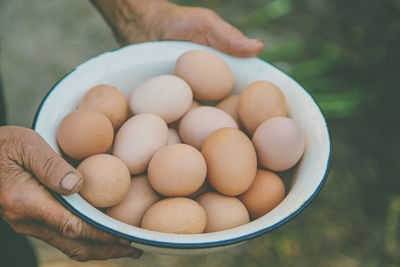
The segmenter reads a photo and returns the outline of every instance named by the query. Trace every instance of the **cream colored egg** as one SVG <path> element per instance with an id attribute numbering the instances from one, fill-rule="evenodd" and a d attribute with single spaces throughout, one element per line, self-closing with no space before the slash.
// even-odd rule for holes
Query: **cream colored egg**
<path id="1" fill-rule="evenodd" d="M 168 144 L 169 145 L 173 144 L 177 144 L 182 143 L 181 138 L 180 140 L 179 134 L 177 130 L 172 128 L 169 128 L 168 131 L 169 131 Z"/>
<path id="2" fill-rule="evenodd" d="M 123 201 L 118 204 L 107 209 L 107 214 L 112 217 L 116 219 L 131 225 L 135 226 L 140 227 L 141 221 L 144 214 L 147 209 L 155 203 L 161 199 L 159 194 L 156 193 L 149 183 L 146 175 L 140 175 L 132 177 L 130 188 L 127 195 Z"/>
<path id="3" fill-rule="evenodd" d="M 252 144 L 248 137 L 242 132 L 233 128 L 223 128 L 215 131 L 210 135 L 207 138 L 202 147 L 201 151 L 206 161 L 208 174 L 207 175 L 208 182 L 219 192 L 226 195 L 233 196 L 241 194 L 247 190 L 254 180 L 257 169 L 257 160 L 256 153 Z"/>
<path id="4" fill-rule="evenodd" d="M 174 198 L 166 198 L 156 203 L 147 210 L 142 220 L 141 227 L 145 229 L 159 232 L 179 234 L 198 234 L 202 233 L 206 225 L 206 214 L 203 208 L 195 201 L 188 198 L 178 197 Z"/>
<path id="5" fill-rule="evenodd" d="M 203 106 L 200 103 L 194 100 L 193 100 L 191 105 L 187 112 L 185 114 L 190 111 L 198 107 Z M 177 129 L 179 128 L 179 126 L 181 119 L 180 119 L 176 121 L 172 123 L 171 123 L 168 125 L 170 128 Z"/>
<path id="6" fill-rule="evenodd" d="M 83 185 L 79 193 L 82 197 L 95 207 L 109 207 L 117 204 L 125 198 L 129 190 L 131 180 L 129 171 L 125 164 L 120 159 L 108 154 L 99 154 L 87 158 L 80 163 L 77 169 L 83 178 Z"/>
<path id="7" fill-rule="evenodd" d="M 185 80 L 191 87 L 195 98 L 202 101 L 217 101 L 227 96 L 233 88 L 233 76 L 229 67 L 222 58 L 211 52 L 203 50 L 193 50 L 183 53 L 177 60 L 175 67 L 175 74 Z"/>
<path id="8" fill-rule="evenodd" d="M 258 169 L 255 179 L 253 183 L 247 191 L 238 198 L 243 202 L 246 207 L 252 219 L 258 218 L 264 215 L 270 211 L 278 205 L 283 199 L 285 195 L 285 188 L 284 184 L 278 175 L 272 172 L 266 170 Z"/>
<path id="9" fill-rule="evenodd" d="M 133 114 L 152 113 L 159 115 L 168 123 L 170 123 L 177 120 L 183 116 L 192 104 L 193 96 L 190 86 L 182 79 L 176 76 L 170 75 L 160 75 L 147 80 L 134 90 L 130 99 L 130 107 L 133 113 Z"/>
<path id="10" fill-rule="evenodd" d="M 203 106 L 194 109 L 187 113 L 182 119 L 179 126 L 179 132 L 180 136 L 184 143 L 191 145 L 197 148 L 197 149 L 201 149 L 201 147 L 206 138 L 214 131 L 221 128 L 228 127 L 238 129 L 238 125 L 230 115 L 223 111 L 217 108 L 209 106 Z"/>
<path id="11" fill-rule="evenodd" d="M 153 156 L 149 163 L 148 172 L 149 182 L 156 191 L 165 196 L 188 196 L 192 194 L 200 188 L 206 178 L 207 170 L 206 163 L 202 155 L 198 150 L 191 146 L 186 144 L 174 144 L 162 148 Z"/>
<path id="12" fill-rule="evenodd" d="M 89 109 L 80 109 L 70 112 L 61 122 L 57 131 L 57 142 L 64 153 L 71 158 L 80 160 L 92 155 L 104 153 L 112 146 L 114 135 L 113 127 L 109 119 L 102 113 L 98 111 Z"/>
<path id="13" fill-rule="evenodd" d="M 168 143 L 168 128 L 164 120 L 157 115 L 148 113 L 143 113 L 130 118 L 119 130 L 116 135 L 114 144 L 112 154 L 121 159 L 128 167 L 131 174 L 138 174 L 145 171 L 151 158 L 157 151 Z"/>
<path id="14" fill-rule="evenodd" d="M 120 90 L 113 86 L 106 84 L 101 84 L 91 88 L 82 98 L 79 103 L 78 108 L 88 108 L 97 110 L 101 112 L 106 115 L 113 125 L 114 129 L 118 129 L 126 120 L 128 117 L 128 104 L 125 97 Z"/>
<path id="15" fill-rule="evenodd" d="M 256 128 L 264 121 L 273 117 L 280 116 L 287 116 L 287 108 L 284 95 L 276 85 L 270 82 L 264 81 L 257 81 L 248 85 L 241 94 L 239 100 L 238 113 L 241 121 L 249 134 L 253 135 Z"/>
<path id="16" fill-rule="evenodd" d="M 244 205 L 238 198 L 230 196 L 225 196 L 215 192 L 208 192 L 203 194 L 196 199 L 199 204 L 203 207 L 206 213 L 207 218 L 207 222 L 204 231 L 206 233 L 221 231 L 233 228 L 244 224 L 249 223 L 249 215 Z"/>
<path id="17" fill-rule="evenodd" d="M 265 168 L 275 171 L 284 171 L 294 166 L 300 159 L 304 153 L 305 145 L 305 138 L 304 134 L 295 121 L 286 117 L 275 117 L 265 121 L 259 125 L 254 134 L 252 141 L 256 150 L 259 164 Z"/>

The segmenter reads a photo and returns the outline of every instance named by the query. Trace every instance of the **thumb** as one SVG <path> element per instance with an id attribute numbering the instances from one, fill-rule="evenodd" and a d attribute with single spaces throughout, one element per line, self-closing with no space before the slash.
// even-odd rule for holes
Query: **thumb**
<path id="1" fill-rule="evenodd" d="M 69 194 L 78 192 L 82 185 L 82 177 L 79 172 L 75 169 L 51 148 L 38 133 L 32 130 L 22 128 L 19 136 L 21 139 L 19 143 L 20 147 L 20 156 L 22 160 L 22 167 L 33 174 L 40 182 L 53 191 L 63 194 Z"/>
<path id="2" fill-rule="evenodd" d="M 210 24 L 212 25 L 212 29 L 208 38 L 210 45 L 226 53 L 239 57 L 249 57 L 256 56 L 262 51 L 264 47 L 264 43 L 260 40 L 249 39 L 239 30 L 220 18 L 221 17 L 215 17 L 214 22 Z"/>

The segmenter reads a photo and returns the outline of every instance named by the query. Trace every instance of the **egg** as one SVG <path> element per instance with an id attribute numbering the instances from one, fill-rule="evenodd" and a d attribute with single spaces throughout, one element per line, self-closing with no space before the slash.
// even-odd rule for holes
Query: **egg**
<path id="1" fill-rule="evenodd" d="M 202 185 L 206 177 L 207 171 L 206 163 L 202 155 L 198 150 L 191 146 L 186 144 L 174 144 L 162 148 L 154 155 L 150 161 L 148 168 L 148 172 L 149 182 L 156 191 L 165 196 L 189 196 L 199 189 Z"/>
<path id="2" fill-rule="evenodd" d="M 140 175 L 138 176 L 134 176 L 131 180 L 131 184 L 127 195 L 124 200 L 116 205 L 111 207 L 107 209 L 106 214 L 118 220 L 137 227 L 140 227 L 141 221 L 144 214 L 147 209 L 162 198 L 156 193 L 149 183 L 146 175 Z"/>
<path id="3" fill-rule="evenodd" d="M 303 131 L 300 129 L 295 121 L 286 117 L 274 117 L 264 122 L 258 127 L 253 136 L 252 141 L 257 152 L 259 164 L 263 167 L 275 171 L 283 171 L 291 168 L 299 161 L 303 154 L 305 147 L 305 139 Z"/>
<path id="4" fill-rule="evenodd" d="M 240 95 L 229 95 L 229 96 L 219 102 L 216 106 L 216 108 L 218 108 L 224 111 L 230 115 L 236 122 L 241 130 L 243 127 L 238 114 L 238 108 Z"/>
<path id="5" fill-rule="evenodd" d="M 280 116 L 287 116 L 287 107 L 284 96 L 280 89 L 273 83 L 265 81 L 257 81 L 250 84 L 244 89 L 240 95 L 238 108 L 238 112 L 240 120 L 249 134 L 253 135 L 256 128 L 264 121 L 273 117 Z"/>
<path id="6" fill-rule="evenodd" d="M 232 128 L 223 128 L 215 131 L 207 137 L 202 147 L 201 152 L 206 161 L 208 171 L 207 178 L 212 187 L 221 193 L 226 195 L 233 196 L 241 194 L 247 190 L 254 180 L 257 169 L 257 159 L 255 150 L 249 138 L 242 131 Z"/>
<path id="7" fill-rule="evenodd" d="M 188 198 L 176 197 L 174 198 L 167 198 L 160 201 L 151 206 L 145 213 L 142 220 L 141 227 L 145 229 L 160 232 L 178 234 L 198 234 L 202 233 L 206 225 L 206 214 L 203 208 L 195 201 Z"/>
<path id="8" fill-rule="evenodd" d="M 278 175 L 272 172 L 266 170 L 258 169 L 255 179 L 253 183 L 247 191 L 238 198 L 243 202 L 246 207 L 252 219 L 256 219 L 264 215 L 270 211 L 280 203 L 283 199 L 285 195 L 285 189 L 284 184 Z"/>
<path id="9" fill-rule="evenodd" d="M 63 118 L 59 126 L 57 132 L 57 141 L 60 147 L 65 154 L 74 159 L 80 160 L 92 155 L 104 153 L 111 147 L 114 136 L 114 129 L 109 119 L 102 113 L 98 111 L 89 109 L 79 109 L 73 111 Z"/>
<path id="10" fill-rule="evenodd" d="M 185 114 L 190 111 L 194 109 L 195 108 L 202 106 L 200 103 L 194 100 L 193 100 L 191 105 Z M 180 119 L 176 121 L 172 123 L 171 123 L 168 125 L 170 128 L 177 129 L 179 128 L 179 126 L 181 119 Z"/>
<path id="11" fill-rule="evenodd" d="M 83 185 L 79 193 L 80 195 L 92 205 L 96 207 L 107 207 L 115 205 L 122 201 L 128 193 L 131 181 L 129 170 L 123 162 L 114 156 L 107 154 L 98 154 L 87 158 L 80 163 L 77 169 L 83 178 Z"/>
<path id="12" fill-rule="evenodd" d="M 119 89 L 110 85 L 106 84 L 101 84 L 91 88 L 82 98 L 79 103 L 78 108 L 88 108 L 97 110 L 101 112 L 106 115 L 113 125 L 114 129 L 117 129 L 124 123 L 128 116 L 128 104 L 125 97 Z"/>
<path id="13" fill-rule="evenodd" d="M 113 147 L 112 154 L 121 159 L 128 167 L 131 174 L 138 174 L 145 171 L 151 158 L 157 151 L 168 143 L 168 127 L 164 120 L 158 115 L 148 113 L 144 113 L 135 116 L 126 121 L 116 134 L 115 141 Z"/>
<path id="14" fill-rule="evenodd" d="M 170 123 L 177 120 L 183 116 L 192 104 L 193 96 L 190 86 L 181 78 L 171 75 L 160 75 L 147 80 L 134 90 L 130 99 L 130 107 L 133 113 L 133 114 L 152 113 L 159 115 L 168 123 Z"/>
<path id="15" fill-rule="evenodd" d="M 249 214 L 244 205 L 238 198 L 230 196 L 226 196 L 219 194 L 215 192 L 208 192 L 201 195 L 196 200 L 204 209 L 206 213 L 207 221 L 206 226 L 204 230 L 205 233 L 215 232 L 230 229 L 244 224 L 249 223 Z"/>
<path id="16" fill-rule="evenodd" d="M 180 138 L 177 130 L 172 128 L 169 128 L 168 130 L 169 134 L 168 139 L 168 145 L 182 143 L 181 139 Z"/>
<path id="17" fill-rule="evenodd" d="M 195 98 L 202 101 L 217 101 L 227 96 L 233 88 L 233 77 L 232 72 L 229 67 L 222 58 L 211 52 L 203 50 L 192 50 L 182 54 L 178 59 L 175 66 L 175 74 L 185 80 L 191 87 Z"/>
<path id="18" fill-rule="evenodd" d="M 205 139 L 214 131 L 221 128 L 226 127 L 238 128 L 237 124 L 230 115 L 223 111 L 217 108 L 209 106 L 203 106 L 194 109 L 187 113 L 182 119 L 179 126 L 179 133 L 184 143 L 188 144 L 200 149 Z"/>

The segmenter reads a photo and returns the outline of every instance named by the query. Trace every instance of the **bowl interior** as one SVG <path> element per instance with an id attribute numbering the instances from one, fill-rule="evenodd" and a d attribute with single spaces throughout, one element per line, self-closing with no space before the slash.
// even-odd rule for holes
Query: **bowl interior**
<path id="1" fill-rule="evenodd" d="M 173 74 L 175 61 L 185 51 L 196 49 L 208 50 L 216 53 L 226 61 L 234 75 L 234 84 L 233 93 L 239 93 L 250 83 L 257 80 L 266 80 L 275 83 L 284 93 L 289 109 L 289 116 L 299 124 L 306 136 L 306 148 L 304 156 L 294 172 L 291 188 L 284 200 L 274 209 L 264 216 L 245 225 L 220 232 L 192 235 L 183 235 L 159 233 L 142 229 L 117 221 L 94 208 L 77 194 L 69 196 L 58 196 L 61 201 L 72 211 L 82 218 L 98 227 L 117 235 L 139 243 L 156 246 L 181 248 L 194 247 L 211 247 L 236 243 L 254 237 L 277 227 L 291 218 L 303 209 L 314 197 L 322 185 L 327 173 L 330 154 L 330 143 L 328 130 L 322 113 L 312 98 L 303 87 L 280 70 L 265 62 L 256 58 L 245 59 L 232 57 L 221 53 L 211 48 L 189 42 L 169 41 L 153 42 L 129 46 L 100 55 L 80 65 L 55 85 L 43 101 L 37 113 L 34 123 L 34 128 L 48 143 L 56 152 L 60 153 L 56 140 L 56 134 L 58 126 L 64 116 L 75 109 L 80 99 L 88 89 L 100 83 L 107 83 L 115 86 L 126 94 L 133 90 L 142 82 L 154 76 L 162 74 Z"/>

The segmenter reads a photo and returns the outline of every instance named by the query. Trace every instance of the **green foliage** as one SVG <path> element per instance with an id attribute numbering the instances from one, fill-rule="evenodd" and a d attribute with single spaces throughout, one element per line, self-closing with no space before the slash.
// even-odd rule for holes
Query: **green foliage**
<path id="1" fill-rule="evenodd" d="M 275 19 L 277 19 L 291 12 L 292 10 L 292 5 L 291 0 L 274 0 L 262 6 L 261 6 L 254 10 L 249 13 L 242 18 L 242 24 L 246 26 L 259 26 L 263 24 L 267 23 Z"/>
<path id="2" fill-rule="evenodd" d="M 400 55 L 400 0 L 347 1 L 287 0 L 259 1 L 222 1 L 179 1 L 183 3 L 199 3 L 214 9 L 247 34 L 264 40 L 265 48 L 259 57 L 281 68 L 305 87 L 320 106 L 328 120 L 333 142 L 333 161 L 330 175 L 321 193 L 306 211 L 282 227 L 247 244 L 239 255 L 233 254 L 228 265 L 235 266 L 400 266 L 400 235 L 400 191 L 398 176 L 400 163 L 398 155 L 399 117 L 398 99 L 400 95 L 398 83 Z M 218 266 L 228 266 L 223 263 L 219 261 Z"/>

